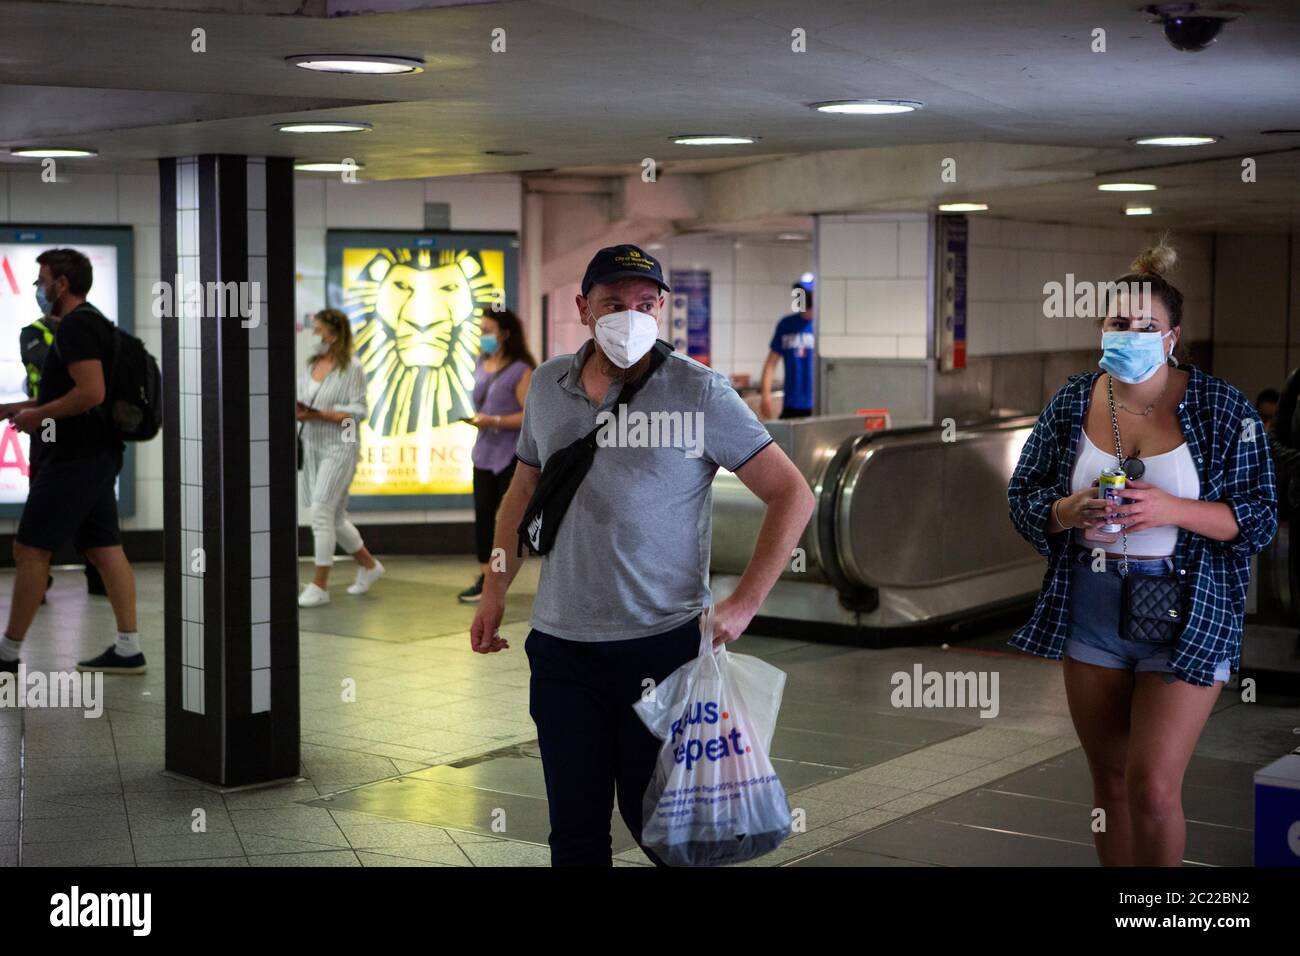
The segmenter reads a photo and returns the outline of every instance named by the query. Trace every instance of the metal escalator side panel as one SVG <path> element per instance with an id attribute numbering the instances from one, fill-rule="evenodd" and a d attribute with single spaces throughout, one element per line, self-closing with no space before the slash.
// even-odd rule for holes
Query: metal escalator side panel
<path id="1" fill-rule="evenodd" d="M 954 441 L 943 441 L 940 426 L 904 435 L 883 434 L 881 441 L 856 447 L 841 476 L 842 492 L 835 524 L 837 563 L 848 580 L 866 587 L 900 589 L 931 587 L 1035 565 L 1041 560 L 1015 532 L 1006 514 L 1005 489 L 1033 420 L 984 424 L 953 435 Z"/>
<path id="2" fill-rule="evenodd" d="M 817 525 L 817 536 L 819 559 L 823 573 L 839 593 L 841 604 L 852 610 L 868 612 L 876 609 L 880 600 L 877 592 L 860 578 L 854 578 L 847 573 L 842 560 L 840 517 L 844 499 L 844 481 L 849 465 L 856 457 L 860 448 L 869 445 L 874 436 L 869 433 L 848 438 L 840 446 L 825 468 L 817 497 L 817 506 L 813 520 Z"/>

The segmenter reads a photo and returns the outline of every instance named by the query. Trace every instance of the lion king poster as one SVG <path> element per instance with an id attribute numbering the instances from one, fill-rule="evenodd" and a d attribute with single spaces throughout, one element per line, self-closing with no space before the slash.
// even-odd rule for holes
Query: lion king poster
<path id="1" fill-rule="evenodd" d="M 494 307 L 513 306 L 514 263 L 517 241 L 510 235 L 363 233 L 330 232 L 328 303 L 350 316 L 356 356 L 367 376 L 369 413 L 360 426 L 361 457 L 351 491 L 354 502 L 381 507 L 453 507 L 465 505 L 472 493 L 471 450 L 478 431 L 461 420 L 472 416 L 473 371 L 479 354 L 480 317 Z"/>

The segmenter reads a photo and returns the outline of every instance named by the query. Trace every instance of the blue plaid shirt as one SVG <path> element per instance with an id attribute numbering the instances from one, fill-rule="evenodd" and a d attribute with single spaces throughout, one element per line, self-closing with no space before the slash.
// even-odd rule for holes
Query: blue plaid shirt
<path id="1" fill-rule="evenodd" d="M 1202 500 L 1225 502 L 1231 507 L 1240 530 L 1237 538 L 1223 543 L 1179 528 L 1173 566 L 1183 585 L 1189 613 L 1170 664 L 1176 676 L 1192 684 L 1211 687 L 1217 662 L 1230 658 L 1233 672 L 1238 670 L 1251 556 L 1268 546 L 1277 530 L 1277 491 L 1268 438 L 1259 415 L 1238 388 L 1190 366 L 1186 395 L 1177 408 L 1183 435 L 1199 473 Z M 1090 397 L 1100 371 L 1072 376 L 1044 409 L 1024 446 L 1007 492 L 1014 527 L 1050 562 L 1035 609 L 1028 623 L 1014 632 L 1009 644 L 1028 652 L 1053 659 L 1061 659 L 1068 632 L 1070 587 L 1070 532 L 1045 533 L 1052 503 L 1071 494 L 1071 474 Z"/>

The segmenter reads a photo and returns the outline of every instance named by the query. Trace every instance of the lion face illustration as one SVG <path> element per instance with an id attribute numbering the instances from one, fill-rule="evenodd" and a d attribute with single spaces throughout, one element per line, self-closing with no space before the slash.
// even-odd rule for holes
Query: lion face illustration
<path id="1" fill-rule="evenodd" d="M 355 328 L 356 357 L 367 374 L 371 411 L 368 423 L 376 434 L 392 437 L 446 425 L 473 414 L 472 401 L 473 371 L 479 348 L 479 320 L 485 308 L 498 297 L 489 278 L 482 276 L 483 265 L 467 251 L 382 249 L 360 271 L 346 294 L 346 306 Z"/>

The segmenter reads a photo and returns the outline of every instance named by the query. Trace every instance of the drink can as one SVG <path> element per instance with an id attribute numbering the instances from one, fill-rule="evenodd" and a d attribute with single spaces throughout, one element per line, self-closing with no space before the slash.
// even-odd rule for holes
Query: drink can
<path id="1" fill-rule="evenodd" d="M 1126 486 L 1126 474 L 1123 469 L 1117 466 L 1113 466 L 1103 470 L 1099 476 L 1098 497 L 1113 502 L 1117 508 L 1123 503 L 1123 491 Z M 1101 525 L 1100 530 L 1109 534 L 1118 533 L 1123 530 L 1123 525 L 1117 522 Z"/>

